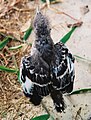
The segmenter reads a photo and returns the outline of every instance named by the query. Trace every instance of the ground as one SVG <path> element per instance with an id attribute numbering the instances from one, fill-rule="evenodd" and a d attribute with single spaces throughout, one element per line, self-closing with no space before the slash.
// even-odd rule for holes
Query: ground
<path id="1" fill-rule="evenodd" d="M 91 52 L 91 1 L 89 0 L 61 0 L 63 1 L 59 3 L 51 4 L 52 9 L 48 9 L 48 7 L 47 6 L 43 6 L 44 4 L 40 2 L 41 4 L 42 10 L 43 12 L 49 19 L 52 29 L 51 35 L 53 40 L 55 43 L 59 41 L 71 28 L 68 27 L 69 24 L 73 24 L 78 22 L 81 21 L 83 22 L 82 26 L 81 26 L 75 30 L 70 39 L 66 44 L 70 50 L 73 54 L 73 55 L 77 55 L 86 58 L 87 60 L 76 59 L 75 64 L 75 70 L 76 76 L 74 86 L 74 90 L 91 87 Z M 18 68 L 20 64 L 21 57 L 30 52 L 31 46 L 27 45 L 25 45 L 22 41 L 23 36 L 25 31 L 27 30 L 31 23 L 32 23 L 35 12 L 36 4 L 34 1 L 23 0 L 0 0 L 1 4 L 0 5 L 0 33 L 2 33 L 5 35 L 10 35 L 18 39 L 16 40 L 13 39 L 9 41 L 9 42 L 0 52 L 0 65 L 3 65 L 11 68 L 15 68 L 17 62 L 17 64 Z M 22 93 L 22 91 L 20 83 L 19 83 L 17 78 L 17 74 L 13 73 L 9 73 L 0 71 L 0 119 L 3 120 L 28 120 L 35 116 L 41 115 L 46 113 L 45 109 L 40 105 L 37 107 L 33 106 L 29 101 Z M 91 118 L 91 93 L 84 93 L 86 94 L 81 94 L 69 96 L 65 95 L 64 96 L 67 107 L 65 111 L 65 113 L 58 114 L 54 109 L 54 107 L 52 101 L 49 96 L 43 99 L 43 101 L 50 112 L 53 117 L 54 115 L 55 120 L 87 120 L 90 116 Z M 23 44 L 22 45 L 24 46 L 20 49 L 14 50 L 9 50 L 9 47 L 19 45 Z M 32 33 L 27 41 L 32 43 L 34 39 L 34 34 L 32 31 Z M 0 34 L 0 41 L 4 40 L 4 36 Z M 59 12 L 54 9 L 60 10 L 58 11 L 63 12 L 64 12 L 64 14 L 60 14 Z M 66 12 L 67 15 L 65 15 Z"/>

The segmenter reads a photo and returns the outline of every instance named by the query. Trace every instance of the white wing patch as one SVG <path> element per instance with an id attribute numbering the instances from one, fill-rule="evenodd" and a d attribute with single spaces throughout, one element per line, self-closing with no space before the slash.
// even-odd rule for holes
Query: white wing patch
<path id="1" fill-rule="evenodd" d="M 23 66 L 22 62 L 23 58 L 21 59 L 20 68 L 20 74 L 19 79 L 22 84 L 21 76 L 22 78 L 22 72 Z"/>
<path id="2" fill-rule="evenodd" d="M 74 64 L 68 56 L 67 58 L 68 67 L 69 71 L 69 75 L 73 70 L 74 72 Z"/>
<path id="3" fill-rule="evenodd" d="M 22 83 L 22 87 L 25 93 L 28 94 L 26 93 L 31 94 L 32 94 L 32 90 L 34 85 L 32 81 L 26 76 L 26 80 L 25 83 Z"/>
<path id="4" fill-rule="evenodd" d="M 29 70 L 31 74 L 34 74 L 34 68 L 33 70 Z"/>
<path id="5" fill-rule="evenodd" d="M 24 80 L 24 77 L 22 73 L 23 66 L 22 61 L 24 58 L 22 58 L 20 68 L 20 77 L 19 78 L 22 85 L 23 91 L 27 94 L 32 94 L 33 87 L 34 85 L 32 81 L 26 76 L 25 79 L 25 82 L 22 81 L 23 78 Z M 33 70 L 30 71 L 33 72 Z"/>

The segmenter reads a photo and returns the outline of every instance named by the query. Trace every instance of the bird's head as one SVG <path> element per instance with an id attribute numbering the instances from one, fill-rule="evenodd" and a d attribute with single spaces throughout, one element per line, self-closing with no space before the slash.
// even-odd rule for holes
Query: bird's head
<path id="1" fill-rule="evenodd" d="M 44 59 L 48 58 L 48 61 L 46 62 L 49 62 L 51 58 L 50 56 L 52 56 L 53 52 L 53 48 L 54 44 L 52 39 L 50 35 L 50 31 L 51 31 L 48 19 L 47 18 L 47 17 L 42 14 L 41 11 L 37 10 L 37 12 L 35 16 L 34 23 L 34 30 L 36 37 L 34 44 L 34 45 L 38 51 L 39 51 L 42 58 Z"/>
<path id="2" fill-rule="evenodd" d="M 50 35 L 50 29 L 51 31 L 50 27 L 49 22 L 46 16 L 43 15 L 40 10 L 37 10 L 34 20 L 34 25 L 33 23 L 34 29 L 34 31 L 37 37 L 46 36 Z"/>

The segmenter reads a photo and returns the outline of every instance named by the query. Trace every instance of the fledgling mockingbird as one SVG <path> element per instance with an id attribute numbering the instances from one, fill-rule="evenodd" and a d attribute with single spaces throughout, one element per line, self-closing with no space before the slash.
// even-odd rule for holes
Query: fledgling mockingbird
<path id="1" fill-rule="evenodd" d="M 20 79 L 22 83 L 22 87 L 25 95 L 30 98 L 30 100 L 34 105 L 38 105 L 40 104 L 43 97 L 49 95 L 49 93 L 55 105 L 55 109 L 59 112 L 64 111 L 65 107 L 65 105 L 63 97 L 63 93 L 69 93 L 73 90 L 74 76 L 75 78 L 74 67 L 74 58 L 67 48 L 63 43 L 59 42 L 55 44 L 54 43 L 50 35 L 51 30 L 50 27 L 48 19 L 39 11 L 38 11 L 35 16 L 33 27 L 34 27 L 35 37 L 35 41 L 34 41 L 32 46 L 30 55 L 28 56 L 23 57 L 21 61 L 20 72 Z"/>

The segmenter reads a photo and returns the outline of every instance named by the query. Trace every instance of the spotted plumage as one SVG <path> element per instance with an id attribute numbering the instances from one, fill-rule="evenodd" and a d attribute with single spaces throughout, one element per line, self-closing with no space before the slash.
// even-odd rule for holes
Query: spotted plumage
<path id="1" fill-rule="evenodd" d="M 63 97 L 63 93 L 69 93 L 73 90 L 74 76 L 75 78 L 74 67 L 74 58 L 67 48 L 63 43 L 59 42 L 55 44 L 54 43 L 50 35 L 51 30 L 50 27 L 48 19 L 39 11 L 38 11 L 36 15 L 34 20 L 34 24 L 35 40 L 32 46 L 30 55 L 28 56 L 23 57 L 21 61 L 20 72 L 20 79 L 22 83 L 22 87 L 25 95 L 30 98 L 30 101 L 35 105 L 39 105 L 43 97 L 46 96 L 50 94 L 55 106 L 55 109 L 59 112 L 63 111 L 65 109 L 65 105 Z"/>

